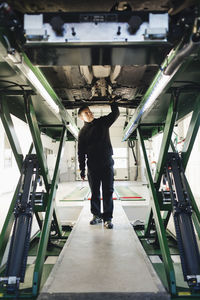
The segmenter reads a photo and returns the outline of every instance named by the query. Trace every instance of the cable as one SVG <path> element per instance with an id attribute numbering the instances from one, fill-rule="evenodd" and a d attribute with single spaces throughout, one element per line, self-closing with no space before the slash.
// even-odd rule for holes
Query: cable
<path id="1" fill-rule="evenodd" d="M 23 90 L 24 90 L 24 87 L 30 87 L 27 85 L 21 85 L 17 83 L 12 81 L 4 80 L 0 79 L 0 82 L 3 82 L 11 84 L 14 86 L 18 86 L 19 87 Z"/>
<path id="2" fill-rule="evenodd" d="M 11 85 L 9 86 L 8 86 L 0 88 L 0 91 L 2 91 L 9 88 L 14 87 L 16 87 L 16 85 Z"/>
<path id="3" fill-rule="evenodd" d="M 134 150 L 135 145 L 135 141 L 129 139 L 128 142 L 129 149 L 130 147 L 132 150 L 135 161 L 135 165 L 138 165 L 136 156 Z"/>
<path id="4" fill-rule="evenodd" d="M 10 89 L 11 90 L 10 88 L 15 87 L 19 87 L 23 92 L 24 97 L 26 93 L 26 89 L 25 91 L 24 87 L 29 87 L 29 85 L 21 85 L 15 82 L 7 80 L 4 80 L 0 79 L 0 82 L 3 82 L 11 85 L 3 87 L 0 87 L 0 92 L 2 92 Z"/>
<path id="5" fill-rule="evenodd" d="M 136 155 L 134 149 L 135 145 L 135 141 L 129 139 L 128 141 L 128 145 L 130 149 L 131 148 L 135 162 L 136 169 L 136 173 L 135 176 L 134 181 L 136 181 L 138 176 L 138 163 Z"/>

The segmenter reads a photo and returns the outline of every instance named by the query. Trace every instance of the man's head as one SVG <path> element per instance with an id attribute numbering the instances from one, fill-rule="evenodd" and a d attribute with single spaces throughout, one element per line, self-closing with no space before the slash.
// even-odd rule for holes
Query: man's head
<path id="1" fill-rule="evenodd" d="M 79 118 L 84 121 L 90 123 L 88 122 L 92 122 L 94 119 L 93 113 L 90 110 L 88 106 L 83 106 L 79 109 L 78 114 Z"/>

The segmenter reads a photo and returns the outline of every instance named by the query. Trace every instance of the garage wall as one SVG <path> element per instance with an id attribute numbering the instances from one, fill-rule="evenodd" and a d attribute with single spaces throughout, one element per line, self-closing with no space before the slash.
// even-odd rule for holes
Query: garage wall
<path id="1" fill-rule="evenodd" d="M 14 191 L 20 175 L 16 162 L 8 141 L 6 137 L 5 131 L 0 120 L 0 194 L 2 194 Z M 26 123 L 17 118 L 12 115 L 12 118 L 14 125 L 20 144 L 24 157 L 28 153 L 32 140 L 30 132 L 28 127 Z M 55 163 L 56 155 L 58 147 L 58 143 L 54 143 L 50 138 L 42 134 L 41 136 L 44 149 L 47 155 L 48 166 L 50 170 L 50 176 Z"/>
<path id="2" fill-rule="evenodd" d="M 189 182 L 195 198 L 200 202 L 200 191 L 199 187 L 200 171 L 200 132 L 198 132 L 196 139 L 188 164 L 186 171 L 186 175 Z M 147 146 L 148 150 L 148 155 L 150 166 L 152 170 L 153 174 L 155 174 L 156 164 L 158 161 L 158 157 L 163 135 L 159 134 L 150 141 L 145 142 Z M 189 125 L 191 118 L 191 114 L 187 115 L 174 129 L 173 141 L 177 144 L 177 149 L 179 152 L 182 151 L 184 140 L 186 136 Z M 141 162 L 141 169 L 142 179 L 145 179 L 145 166 L 143 160 Z"/>

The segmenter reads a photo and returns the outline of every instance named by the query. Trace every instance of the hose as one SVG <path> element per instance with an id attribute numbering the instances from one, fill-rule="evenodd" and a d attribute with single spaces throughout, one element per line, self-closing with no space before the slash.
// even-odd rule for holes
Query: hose
<path id="1" fill-rule="evenodd" d="M 138 163 L 136 155 L 134 150 L 135 144 L 135 142 L 129 139 L 128 141 L 128 145 L 130 149 L 131 148 L 135 162 L 136 169 L 136 173 L 135 176 L 134 181 L 137 181 L 138 175 Z"/>

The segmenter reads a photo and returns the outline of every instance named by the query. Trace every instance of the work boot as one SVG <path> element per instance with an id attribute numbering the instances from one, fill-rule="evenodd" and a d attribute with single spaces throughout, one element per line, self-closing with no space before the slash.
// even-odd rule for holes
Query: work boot
<path id="1" fill-rule="evenodd" d="M 90 222 L 91 225 L 94 225 L 102 222 L 102 220 L 99 216 L 93 215 L 93 218 Z"/>
<path id="2" fill-rule="evenodd" d="M 113 227 L 112 221 L 110 220 L 106 220 L 108 221 L 104 221 L 104 226 L 108 229 L 112 229 Z"/>

